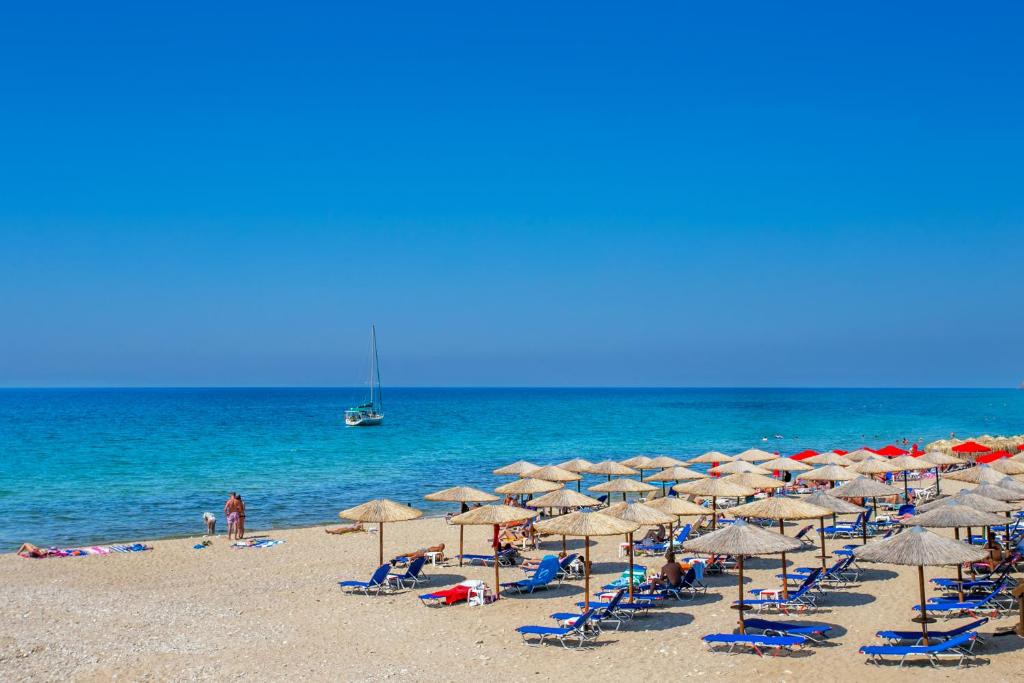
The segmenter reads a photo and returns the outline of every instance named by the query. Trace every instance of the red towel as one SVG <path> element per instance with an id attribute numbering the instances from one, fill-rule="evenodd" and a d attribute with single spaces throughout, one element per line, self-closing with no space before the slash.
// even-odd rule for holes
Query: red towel
<path id="1" fill-rule="evenodd" d="M 439 597 L 444 597 L 446 606 L 457 602 L 467 600 L 470 590 L 469 586 L 457 585 L 451 588 L 434 592 L 433 595 Z"/>

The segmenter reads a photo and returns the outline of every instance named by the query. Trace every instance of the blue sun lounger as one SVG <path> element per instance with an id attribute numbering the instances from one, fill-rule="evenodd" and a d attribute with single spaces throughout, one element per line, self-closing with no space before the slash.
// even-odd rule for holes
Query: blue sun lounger
<path id="1" fill-rule="evenodd" d="M 610 609 L 612 614 L 618 618 L 630 619 L 635 615 L 647 613 L 651 607 L 657 605 L 659 601 L 664 600 L 663 596 L 634 594 L 632 602 L 624 602 L 621 597 L 626 593 L 625 589 L 619 589 L 610 601 L 601 601 L 577 602 L 576 606 L 582 609 L 595 610 Z"/>
<path id="2" fill-rule="evenodd" d="M 405 572 L 400 574 L 388 574 L 386 580 L 404 588 L 408 588 L 427 581 L 427 577 L 423 574 L 423 570 L 427 557 L 421 556 L 411 561 Z"/>
<path id="3" fill-rule="evenodd" d="M 589 621 L 590 625 L 599 629 L 604 622 L 609 621 L 615 624 L 616 632 L 622 624 L 625 617 L 618 609 L 625 595 L 626 590 L 619 590 L 609 602 L 607 607 L 591 609 L 593 613 Z M 551 614 L 550 617 L 566 625 L 566 622 L 571 622 L 582 615 L 578 613 L 563 612 Z"/>
<path id="4" fill-rule="evenodd" d="M 773 597 L 761 598 L 745 598 L 741 601 L 737 601 L 733 604 L 741 603 L 757 607 L 759 611 L 768 608 L 775 608 L 785 613 L 792 609 L 814 609 L 816 598 L 809 592 L 815 588 L 822 571 L 819 567 L 808 574 L 804 581 L 795 591 L 789 592 L 788 598 L 784 597 L 778 589 L 754 589 L 749 591 L 755 595 L 773 594 Z"/>
<path id="5" fill-rule="evenodd" d="M 933 667 L 937 667 L 939 660 L 944 658 L 957 660 L 957 668 L 961 667 L 969 658 L 973 657 L 973 646 L 978 634 L 974 632 L 967 632 L 950 639 L 928 645 L 908 645 L 904 646 L 896 645 L 868 646 L 861 647 L 859 652 L 868 656 L 870 661 L 874 663 L 880 663 L 884 661 L 884 656 L 899 657 L 899 667 L 903 666 L 908 657 L 917 656 L 925 656 Z"/>
<path id="6" fill-rule="evenodd" d="M 767 636 L 799 636 L 816 643 L 822 642 L 827 636 L 832 627 L 826 624 L 799 625 L 756 618 L 747 618 L 744 623 L 747 630 L 753 629 Z"/>
<path id="7" fill-rule="evenodd" d="M 343 591 L 348 593 L 361 592 L 365 595 L 369 595 L 372 591 L 376 596 L 387 589 L 387 577 L 391 567 L 390 563 L 385 563 L 375 570 L 369 581 L 364 582 L 358 581 L 341 581 L 339 584 Z"/>
<path id="8" fill-rule="evenodd" d="M 669 549 L 669 541 L 659 543 L 636 544 L 633 549 L 639 553 L 656 555 L 666 553 Z M 679 531 L 672 543 L 673 548 L 681 548 L 683 543 L 687 540 L 691 532 L 692 528 L 692 524 L 685 524 Z"/>
<path id="9" fill-rule="evenodd" d="M 502 583 L 500 587 L 519 593 L 532 593 L 539 588 L 548 589 L 552 583 L 557 581 L 560 568 L 558 558 L 553 555 L 547 555 L 542 560 L 536 571 L 530 577 L 514 582 Z"/>
<path id="10" fill-rule="evenodd" d="M 570 649 L 569 640 L 577 640 L 576 649 L 583 648 L 585 642 L 594 640 L 600 635 L 600 630 L 585 628 L 593 614 L 593 610 L 587 610 L 568 626 L 562 627 L 538 626 L 522 626 L 515 629 L 521 635 L 525 644 L 532 647 L 538 647 L 544 644 L 547 638 L 557 639 L 564 648 Z M 530 641 L 531 636 L 536 638 L 535 642 Z"/>
<path id="11" fill-rule="evenodd" d="M 929 629 L 928 634 L 930 641 L 936 641 L 947 640 L 978 629 L 990 620 L 987 618 L 980 618 L 957 628 L 946 631 L 937 631 Z M 919 644 L 922 639 L 922 634 L 920 630 L 910 631 L 883 630 L 876 633 L 878 637 L 888 640 L 890 645 L 908 641 L 914 644 Z M 984 638 L 977 634 L 975 639 L 979 642 L 984 642 Z"/>
<path id="12" fill-rule="evenodd" d="M 859 572 L 852 568 L 854 557 L 852 556 L 841 557 L 832 565 L 821 573 L 817 583 L 840 587 L 845 587 L 859 578 Z M 784 578 L 788 581 L 801 583 L 814 571 L 819 568 L 802 567 L 794 569 L 792 573 L 776 574 L 776 578 Z"/>
<path id="13" fill-rule="evenodd" d="M 805 644 L 807 639 L 801 636 L 773 636 L 753 634 L 710 634 L 701 638 L 711 649 L 715 645 L 726 645 L 726 649 L 718 649 L 727 653 L 733 653 L 736 647 L 741 646 L 751 648 L 758 656 L 763 656 L 762 650 L 772 650 L 772 656 L 778 655 L 780 651 L 791 651 Z"/>
<path id="14" fill-rule="evenodd" d="M 488 566 L 493 566 L 495 556 L 492 554 L 488 555 L 480 554 L 463 554 L 457 557 L 471 564 L 482 564 Z M 514 555 L 514 550 L 507 550 L 498 553 L 498 563 L 502 566 L 513 566 L 512 558 Z"/>
<path id="15" fill-rule="evenodd" d="M 926 605 L 927 612 L 940 613 L 947 619 L 962 615 L 975 616 L 980 612 L 988 612 L 994 615 L 998 614 L 1007 613 L 1014 608 L 1015 602 L 1012 597 L 1004 592 L 1009 580 L 1004 579 L 986 596 L 974 600 L 958 601 L 957 599 L 931 598 Z M 913 609 L 921 612 L 921 605 L 915 605 Z"/>

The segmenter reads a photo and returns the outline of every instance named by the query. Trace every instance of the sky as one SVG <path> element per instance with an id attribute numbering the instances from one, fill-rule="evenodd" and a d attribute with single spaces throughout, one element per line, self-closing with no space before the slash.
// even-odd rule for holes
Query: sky
<path id="1" fill-rule="evenodd" d="M 249 2 L 25 3 L 5 9 L 0 43 L 0 386 L 353 386 L 363 381 L 369 326 L 377 323 L 385 386 L 1015 386 L 1024 379 L 1024 58 L 1019 41 L 1024 5 L 1002 1 L 971 9 L 960 3 L 579 3 Z"/>

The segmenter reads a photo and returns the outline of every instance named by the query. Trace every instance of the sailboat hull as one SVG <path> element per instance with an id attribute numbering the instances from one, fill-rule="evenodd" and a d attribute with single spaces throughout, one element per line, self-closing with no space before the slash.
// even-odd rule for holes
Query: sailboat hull
<path id="1" fill-rule="evenodd" d="M 345 420 L 347 426 L 377 426 L 382 424 L 383 419 L 383 415 L 346 415 Z"/>

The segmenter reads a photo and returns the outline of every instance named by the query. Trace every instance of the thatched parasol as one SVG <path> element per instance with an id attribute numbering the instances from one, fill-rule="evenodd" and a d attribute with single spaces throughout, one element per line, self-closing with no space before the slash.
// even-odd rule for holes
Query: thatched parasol
<path id="1" fill-rule="evenodd" d="M 665 495 L 665 483 L 671 481 L 676 482 L 695 479 L 706 478 L 706 474 L 687 468 L 681 465 L 677 465 L 665 469 L 647 478 L 646 482 L 660 482 L 662 486 L 662 495 Z"/>
<path id="2" fill-rule="evenodd" d="M 688 551 L 702 553 L 736 555 L 738 560 L 738 591 L 739 599 L 735 607 L 739 613 L 739 633 L 745 633 L 744 611 L 750 607 L 743 602 L 743 579 L 744 557 L 754 555 L 765 555 L 796 550 L 801 546 L 800 542 L 774 532 L 750 525 L 741 519 L 728 526 L 684 543 L 683 548 Z"/>
<path id="3" fill-rule="evenodd" d="M 877 497 L 899 496 L 898 489 L 865 476 L 858 476 L 857 478 L 829 491 L 829 495 L 844 498 L 851 498 L 860 499 L 871 498 L 873 506 L 877 506 Z M 866 514 L 861 517 L 862 525 L 862 543 L 867 544 L 867 523 Z"/>
<path id="4" fill-rule="evenodd" d="M 724 475 L 742 473 L 754 473 L 764 475 L 769 475 L 771 471 L 748 462 L 740 460 L 734 460 L 711 468 L 709 472 L 713 474 Z"/>
<path id="5" fill-rule="evenodd" d="M 684 462 L 670 456 L 664 455 L 657 456 L 650 460 L 647 467 L 654 469 L 665 469 L 667 468 L 683 466 Z"/>
<path id="6" fill-rule="evenodd" d="M 585 538 L 585 602 L 589 602 L 591 598 L 589 589 L 590 569 L 590 536 L 607 536 L 625 534 L 635 531 L 641 525 L 623 520 L 598 512 L 576 512 L 538 522 L 535 527 L 538 531 L 565 536 L 581 537 Z"/>
<path id="7" fill-rule="evenodd" d="M 1006 458 L 1002 458 L 987 464 L 995 471 L 1005 475 L 1014 476 L 1024 474 L 1024 462 L 1016 461 Z"/>
<path id="8" fill-rule="evenodd" d="M 892 473 L 899 471 L 897 467 L 895 467 L 887 460 L 883 459 L 879 456 L 867 458 L 848 467 L 848 471 L 858 474 L 868 475 Z"/>
<path id="9" fill-rule="evenodd" d="M 686 462 L 693 464 L 709 464 L 716 465 L 720 463 L 726 463 L 731 462 L 736 459 L 733 457 L 717 451 L 710 451 L 691 459 Z"/>
<path id="10" fill-rule="evenodd" d="M 538 468 L 527 472 L 523 474 L 523 478 L 537 479 L 552 482 L 562 482 L 577 481 L 583 478 L 578 474 L 574 473 L 557 466 L 551 465 Z"/>
<path id="11" fill-rule="evenodd" d="M 604 510 L 606 514 L 628 522 L 633 522 L 643 526 L 671 524 L 676 520 L 674 515 L 652 508 L 642 503 L 621 503 Z M 634 536 L 634 532 L 630 531 L 627 536 L 629 559 L 629 601 L 633 602 Z M 669 540 L 669 547 L 671 548 L 673 541 L 671 534 Z"/>
<path id="12" fill-rule="evenodd" d="M 786 472 L 802 472 L 812 470 L 811 466 L 802 462 L 786 457 L 782 457 L 765 462 L 760 465 L 763 469 L 773 472 L 779 471 Z"/>
<path id="13" fill-rule="evenodd" d="M 818 518 L 823 518 L 829 514 L 829 510 L 803 501 L 799 499 L 782 496 L 774 496 L 729 509 L 732 515 L 739 517 L 779 520 L 779 533 L 785 536 L 785 519 L 796 520 Z M 783 574 L 782 587 L 784 597 L 788 599 L 788 582 L 785 577 L 787 566 L 785 552 L 782 552 L 782 570 Z"/>
<path id="14" fill-rule="evenodd" d="M 942 476 L 947 479 L 977 484 L 984 483 L 998 484 L 1005 475 L 995 470 L 989 464 L 983 464 L 965 469 L 944 473 Z"/>
<path id="15" fill-rule="evenodd" d="M 825 466 L 832 465 L 843 466 L 852 462 L 847 458 L 831 451 L 810 457 L 801 462 L 816 466 Z"/>
<path id="16" fill-rule="evenodd" d="M 493 474 L 501 476 L 520 476 L 532 470 L 537 469 L 539 466 L 524 460 L 520 460 L 508 465 L 493 470 Z"/>
<path id="17" fill-rule="evenodd" d="M 971 493 L 969 489 L 963 489 L 953 496 L 948 496 L 928 502 L 917 507 L 917 513 L 924 512 L 931 510 L 949 500 L 956 500 L 961 503 L 986 512 L 1009 512 L 1017 509 L 1017 505 L 996 500 L 995 499 Z"/>
<path id="18" fill-rule="evenodd" d="M 539 479 L 523 478 L 498 487 L 494 490 L 498 493 L 509 495 L 525 495 L 550 492 L 557 489 L 562 488 L 562 484 Z"/>
<path id="19" fill-rule="evenodd" d="M 499 534 L 500 525 L 523 521 L 537 516 L 538 512 L 517 507 L 501 505 L 486 505 L 451 518 L 451 524 L 464 525 L 493 525 L 493 536 L 492 545 L 494 552 L 495 582 L 495 599 L 500 598 L 500 574 L 498 557 L 500 549 Z"/>
<path id="20" fill-rule="evenodd" d="M 558 466 L 565 470 L 581 474 L 590 473 L 594 463 L 582 458 L 576 458 L 559 464 Z"/>
<path id="21" fill-rule="evenodd" d="M 467 503 L 474 502 L 484 503 L 499 500 L 496 496 L 474 488 L 462 486 L 458 486 L 424 495 L 425 500 L 447 502 L 461 502 L 460 513 L 464 513 L 468 511 Z M 461 525 L 459 531 L 459 566 L 463 565 L 464 529 Z"/>
<path id="22" fill-rule="evenodd" d="M 534 499 L 525 503 L 530 508 L 556 508 L 560 509 L 599 506 L 601 501 L 576 491 L 562 488 Z M 562 550 L 566 553 L 566 539 L 562 535 Z"/>
<path id="23" fill-rule="evenodd" d="M 387 499 L 375 499 L 355 507 L 344 510 L 339 513 L 339 517 L 361 522 L 378 523 L 379 557 L 379 564 L 383 566 L 383 529 L 385 523 L 408 521 L 422 516 L 422 511 Z"/>
<path id="24" fill-rule="evenodd" d="M 1011 491 L 1024 493 L 1024 483 L 1021 482 L 1014 479 L 1010 476 L 1004 476 L 997 485 L 1002 488 L 1005 488 Z"/>
<path id="25" fill-rule="evenodd" d="M 866 449 L 857 449 L 843 456 L 849 461 L 854 463 L 863 461 L 865 459 L 878 456 L 874 453 Z"/>
<path id="26" fill-rule="evenodd" d="M 705 478 L 672 486 L 673 490 L 680 493 L 712 498 L 712 530 L 717 527 L 717 497 L 746 497 L 754 494 L 754 489 L 721 479 Z"/>
<path id="27" fill-rule="evenodd" d="M 785 487 L 785 483 L 777 479 L 762 474 L 745 472 L 729 475 L 722 479 L 748 488 L 755 489 L 776 489 Z"/>
<path id="28" fill-rule="evenodd" d="M 809 481 L 827 481 L 833 484 L 838 481 L 848 481 L 856 479 L 857 475 L 851 472 L 846 468 L 836 465 L 826 465 L 806 472 L 802 472 L 796 475 L 796 478 Z"/>
<path id="29" fill-rule="evenodd" d="M 824 491 L 820 490 L 804 499 L 808 503 L 830 511 L 834 525 L 838 514 L 855 514 L 866 512 L 866 508 L 856 505 L 830 495 Z M 819 530 L 821 549 L 821 554 L 820 558 L 823 570 L 827 569 L 828 554 L 826 548 L 826 539 L 824 529 L 826 519 L 822 516 L 819 520 Z M 823 469 L 837 466 L 827 466 Z"/>
<path id="30" fill-rule="evenodd" d="M 647 493 L 656 490 L 656 487 L 647 483 L 627 478 L 617 478 L 588 488 L 588 490 L 603 493 L 621 493 L 625 502 L 627 493 Z"/>
<path id="31" fill-rule="evenodd" d="M 609 481 L 613 476 L 628 476 L 638 474 L 638 471 L 634 469 L 610 460 L 605 460 L 594 465 L 590 468 L 589 473 L 602 475 L 606 475 Z"/>
<path id="32" fill-rule="evenodd" d="M 732 457 L 735 459 L 753 463 L 777 459 L 778 455 L 759 449 L 748 449 Z"/>
<path id="33" fill-rule="evenodd" d="M 985 558 L 987 553 L 958 541 L 942 537 L 919 526 L 915 526 L 901 533 L 854 549 L 854 554 L 858 560 L 918 567 L 919 588 L 921 616 L 914 619 L 921 623 L 924 644 L 929 645 L 927 625 L 932 620 L 927 617 L 927 602 L 925 594 L 924 566 L 961 565 L 966 562 L 974 562 Z"/>
<path id="34" fill-rule="evenodd" d="M 1024 493 L 1017 491 L 1008 489 L 998 484 L 989 484 L 981 484 L 966 490 L 971 494 L 993 499 L 999 501 L 1007 502 L 1024 500 Z"/>
<path id="35" fill-rule="evenodd" d="M 651 464 L 652 460 L 649 456 L 638 455 L 621 461 L 621 464 L 636 470 L 639 472 L 641 481 L 643 480 L 644 476 L 643 474 L 645 470 L 661 469 L 659 467 Z"/>

